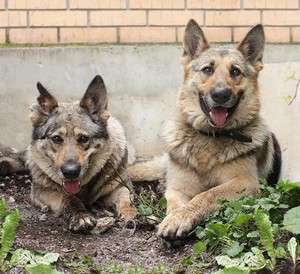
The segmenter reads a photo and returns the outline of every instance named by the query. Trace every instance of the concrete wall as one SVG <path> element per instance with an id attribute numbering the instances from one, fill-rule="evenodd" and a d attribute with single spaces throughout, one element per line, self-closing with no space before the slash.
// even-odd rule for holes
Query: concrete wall
<path id="1" fill-rule="evenodd" d="M 37 81 L 41 81 L 48 88 L 61 100 L 69 100 L 80 99 L 92 78 L 97 74 L 101 74 L 104 78 L 110 94 L 110 106 L 114 115 L 122 121 L 126 129 L 129 141 L 136 147 L 139 155 L 147 156 L 161 153 L 161 148 L 158 136 L 162 124 L 175 109 L 176 93 L 182 79 L 182 71 L 180 63 L 181 48 L 175 45 L 143 46 L 117 46 L 85 47 L 0 49 L 0 123 L 1 127 L 0 136 L 0 141 L 18 148 L 25 148 L 29 142 L 31 130 L 28 115 L 28 107 L 35 99 L 38 93 L 35 87 Z M 300 181 L 300 92 L 291 105 L 287 105 L 296 91 L 297 79 L 300 79 L 300 46 L 292 45 L 273 45 L 266 48 L 265 67 L 260 76 L 262 94 L 263 114 L 273 131 L 277 134 L 282 146 L 284 157 L 284 166 L 283 177 Z"/>

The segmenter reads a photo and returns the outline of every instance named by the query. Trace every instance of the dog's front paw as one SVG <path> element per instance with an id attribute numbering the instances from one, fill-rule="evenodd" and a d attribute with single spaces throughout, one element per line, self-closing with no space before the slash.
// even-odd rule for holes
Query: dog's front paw
<path id="1" fill-rule="evenodd" d="M 194 227 L 199 220 L 197 220 L 197 216 L 195 212 L 194 211 L 187 208 L 180 208 L 170 212 L 165 218 L 159 226 L 158 233 L 159 236 L 167 240 L 173 240 L 185 237 Z"/>
<path id="2" fill-rule="evenodd" d="M 90 214 L 86 212 L 80 212 L 70 218 L 69 225 L 69 229 L 74 232 L 87 232 L 91 230 L 96 226 L 97 220 Z"/>

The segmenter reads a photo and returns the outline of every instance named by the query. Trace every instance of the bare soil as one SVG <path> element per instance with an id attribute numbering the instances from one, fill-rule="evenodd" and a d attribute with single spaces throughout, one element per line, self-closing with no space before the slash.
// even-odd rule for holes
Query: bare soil
<path id="1" fill-rule="evenodd" d="M 191 252 L 192 241 L 186 242 L 185 244 L 175 248 L 166 247 L 156 235 L 155 228 L 147 226 L 137 228 L 133 234 L 131 229 L 124 229 L 120 224 L 116 223 L 111 229 L 104 233 L 99 235 L 91 235 L 73 234 L 65 228 L 62 218 L 56 217 L 50 213 L 44 213 L 31 205 L 29 195 L 30 191 L 31 177 L 27 174 L 8 177 L 0 177 L 0 196 L 4 197 L 11 207 L 15 207 L 19 208 L 21 215 L 21 223 L 19 227 L 15 248 L 21 247 L 31 250 L 36 250 L 58 252 L 63 256 L 67 256 L 73 252 L 79 252 L 83 255 L 87 255 L 92 256 L 97 264 L 102 265 L 112 262 L 126 266 L 141 266 L 147 269 L 163 264 L 170 267 L 174 267 L 182 258 L 188 256 Z"/>

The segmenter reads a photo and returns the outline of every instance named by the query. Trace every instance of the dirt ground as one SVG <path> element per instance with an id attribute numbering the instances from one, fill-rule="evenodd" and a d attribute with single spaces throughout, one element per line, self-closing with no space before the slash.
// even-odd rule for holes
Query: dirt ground
<path id="1" fill-rule="evenodd" d="M 63 256 L 71 253 L 77 251 L 84 255 L 88 255 L 94 257 L 95 262 L 102 265 L 112 261 L 125 266 L 142 266 L 146 268 L 151 268 L 163 264 L 172 267 L 191 252 L 191 242 L 176 248 L 167 247 L 157 237 L 155 233 L 155 229 L 147 227 L 137 229 L 133 235 L 131 229 L 123 229 L 118 223 L 105 233 L 98 235 L 89 235 L 73 234 L 66 230 L 63 223 L 62 218 L 58 218 L 49 213 L 44 213 L 31 205 L 29 196 L 31 180 L 29 175 L 25 174 L 8 177 L 0 177 L 0 196 L 4 196 L 10 206 L 19 208 L 21 215 L 21 223 L 18 232 L 16 243 L 16 247 L 21 247 L 32 250 L 37 250 L 57 252 Z"/>

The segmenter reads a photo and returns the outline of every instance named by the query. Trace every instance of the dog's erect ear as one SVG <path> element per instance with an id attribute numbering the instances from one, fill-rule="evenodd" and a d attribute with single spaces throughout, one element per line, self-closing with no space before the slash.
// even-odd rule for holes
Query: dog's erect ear
<path id="1" fill-rule="evenodd" d="M 30 118 L 34 126 L 38 126 L 42 124 L 46 121 L 47 121 L 49 115 L 58 105 L 57 101 L 47 90 L 39 81 L 37 84 L 37 88 L 40 94 L 37 99 L 37 103 L 33 104 L 31 107 L 31 111 Z"/>
<path id="2" fill-rule="evenodd" d="M 191 60 L 198 57 L 202 52 L 208 48 L 209 48 L 209 45 L 206 39 L 202 30 L 195 20 L 191 19 L 187 24 L 185 30 L 183 41 L 184 52 L 183 55 L 185 57 L 189 57 L 189 60 Z"/>
<path id="3" fill-rule="evenodd" d="M 40 94 L 38 98 L 37 99 L 39 105 L 44 114 L 49 115 L 58 105 L 57 101 L 48 91 L 39 81 L 37 84 L 37 88 Z"/>
<path id="4" fill-rule="evenodd" d="M 106 87 L 102 78 L 100 75 L 97 75 L 92 81 L 89 85 L 83 97 L 80 102 L 80 106 L 87 111 L 92 118 L 96 121 L 103 118 L 102 114 L 106 112 L 108 103 Z"/>
<path id="5" fill-rule="evenodd" d="M 260 23 L 251 29 L 243 40 L 238 46 L 238 49 L 248 61 L 254 65 L 258 65 L 258 69 L 261 65 L 262 68 L 262 60 L 264 48 L 265 40 L 265 36 L 263 27 Z"/>

